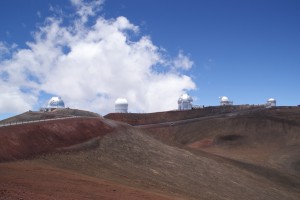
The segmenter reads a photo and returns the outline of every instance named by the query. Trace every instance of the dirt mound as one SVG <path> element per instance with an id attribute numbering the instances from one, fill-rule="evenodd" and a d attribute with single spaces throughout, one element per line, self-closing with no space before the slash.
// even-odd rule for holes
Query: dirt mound
<path id="1" fill-rule="evenodd" d="M 31 160 L 6 163 L 0 163 L 0 198 L 11 199 L 21 198 L 56 199 L 189 199 L 271 199 L 299 199 L 300 193 L 299 155 L 300 151 L 300 108 L 248 109 L 237 110 L 239 107 L 223 107 L 210 110 L 175 111 L 162 113 L 127 115 L 134 116 L 127 121 L 138 119 L 134 123 L 172 122 L 176 119 L 182 120 L 171 125 L 167 125 L 147 127 L 136 127 L 101 118 L 82 118 L 58 120 L 28 125 L 20 125 L 0 128 L 0 157 L 4 160 L 34 156 Z M 127 116 L 121 114 L 113 115 L 108 116 Z M 191 121 L 196 115 L 199 119 Z"/>
<path id="2" fill-rule="evenodd" d="M 72 119 L 64 119 L 49 121 L 34 123 L 10 126 L 0 128 L 0 161 L 25 158 L 43 153 L 55 152 L 56 151 L 69 146 L 82 143 L 95 137 L 100 137 L 111 132 L 113 128 L 108 122 L 109 120 L 98 118 L 76 118 Z"/>
<path id="3" fill-rule="evenodd" d="M 261 106 L 239 105 L 237 106 L 212 106 L 199 109 L 187 110 L 177 111 L 179 110 L 170 111 L 166 112 L 146 113 L 111 113 L 104 116 L 105 118 L 124 122 L 133 125 L 139 125 L 159 123 L 168 122 L 186 119 L 190 119 L 210 116 L 243 111 L 249 111 L 263 108 Z"/>
<path id="4" fill-rule="evenodd" d="M 282 175 L 276 171 L 272 171 L 266 176 L 262 175 L 263 173 L 257 173 L 253 170 L 243 169 L 247 167 L 230 162 L 225 159 L 213 157 L 208 154 L 195 154 L 175 146 L 169 146 L 155 139 L 135 128 L 129 127 L 124 127 L 98 140 L 98 146 L 95 148 L 78 152 L 72 152 L 65 154 L 58 154 L 46 155 L 34 161 L 46 165 L 50 165 L 57 168 L 74 171 L 80 174 L 84 174 L 95 178 L 108 180 L 115 183 L 129 186 L 150 192 L 160 193 L 185 199 L 298 199 L 299 194 L 300 181 L 290 176 Z M 267 170 L 259 169 L 259 172 L 269 171 Z"/>
<path id="5" fill-rule="evenodd" d="M 149 128 L 148 131 L 157 138 L 168 143 L 170 141 L 199 150 L 208 152 L 230 158 L 279 169 L 300 176 L 300 172 L 297 163 L 299 159 L 294 152 L 300 152 L 300 109 L 297 107 L 283 107 L 260 110 L 249 112 L 236 113 L 235 115 L 228 115 L 205 118 L 197 121 L 188 121 L 184 123 L 177 124 L 176 121 L 174 126 L 168 127 L 161 127 Z"/>
<path id="6" fill-rule="evenodd" d="M 72 109 L 67 108 L 65 109 L 58 109 L 51 112 L 47 112 L 31 111 L 26 112 L 19 115 L 14 116 L 4 120 L 0 121 L 0 124 L 3 124 L 17 122 L 28 121 L 43 120 L 48 119 L 63 118 L 73 116 L 92 117 L 101 117 L 100 115 L 92 112 L 82 110 Z"/>
<path id="7" fill-rule="evenodd" d="M 77 116 L 94 117 L 102 117 L 98 114 L 93 112 L 81 110 L 75 109 L 65 108 L 67 109 L 58 109 L 51 112 L 51 113 L 59 115 L 62 115 Z"/>

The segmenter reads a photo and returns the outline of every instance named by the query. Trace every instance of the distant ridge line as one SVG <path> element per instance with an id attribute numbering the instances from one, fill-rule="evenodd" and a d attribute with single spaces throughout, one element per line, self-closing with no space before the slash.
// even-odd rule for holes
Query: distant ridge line
<path id="1" fill-rule="evenodd" d="M 0 123 L 0 128 L 2 127 L 13 126 L 17 125 L 28 124 L 42 122 L 49 121 L 60 120 L 76 118 L 98 118 L 100 117 L 84 116 L 69 116 L 65 117 L 55 118 L 50 119 L 46 119 L 32 120 L 16 121 L 14 122 Z"/>

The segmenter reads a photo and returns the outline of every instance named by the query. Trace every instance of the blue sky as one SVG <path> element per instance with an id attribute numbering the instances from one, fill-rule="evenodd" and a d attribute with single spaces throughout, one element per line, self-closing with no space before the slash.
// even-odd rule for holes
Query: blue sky
<path id="1" fill-rule="evenodd" d="M 6 98 L 17 96 L 20 106 L 24 104 L 24 109 L 14 106 L 7 106 L 3 100 L 0 109 L 0 119 L 30 109 L 37 109 L 51 96 L 58 95 L 65 99 L 65 103 L 71 107 L 86 109 L 105 114 L 111 110 L 115 99 L 118 95 L 128 98 L 133 112 L 151 112 L 176 108 L 177 95 L 187 90 L 194 98 L 194 104 L 203 105 L 217 105 L 219 96 L 227 95 L 235 104 L 262 104 L 269 98 L 274 97 L 279 105 L 300 105 L 300 95 L 299 91 L 300 81 L 300 0 L 187 0 L 183 1 L 161 0 L 142 1 L 136 0 L 107 0 L 96 5 L 89 4 L 90 1 L 75 2 L 55 0 L 47 1 L 29 0 L 25 1 L 17 0 L 2 0 L 0 4 L 0 71 L 0 78 L 4 93 L 0 94 Z M 49 66 L 44 70 L 50 73 L 62 73 L 66 71 L 57 72 L 62 64 L 52 68 L 50 60 L 43 57 L 39 58 L 33 47 L 28 46 L 28 42 L 32 43 L 39 49 L 41 44 L 36 35 L 44 28 L 49 27 L 52 22 L 46 21 L 51 17 L 61 20 L 59 29 L 75 29 L 73 22 L 85 16 L 79 16 L 85 5 L 93 9 L 93 14 L 85 13 L 90 19 L 83 24 L 85 33 L 91 30 L 97 19 L 102 18 L 105 22 L 118 21 L 123 23 L 124 19 L 117 18 L 123 16 L 128 22 L 125 29 L 120 30 L 131 43 L 127 43 L 125 47 L 135 48 L 133 44 L 142 44 L 142 38 L 147 37 L 147 45 L 140 47 L 140 51 L 130 60 L 120 57 L 120 63 L 130 63 L 119 66 L 126 71 L 140 71 L 139 66 L 146 64 L 142 75 L 149 78 L 148 82 L 136 88 L 135 85 L 140 85 L 139 79 L 134 77 L 127 81 L 123 76 L 111 75 L 104 76 L 102 80 L 123 80 L 123 86 L 130 89 L 123 88 L 115 81 L 111 84 L 113 89 L 102 86 L 106 84 L 94 82 L 95 86 L 100 85 L 98 90 L 88 87 L 84 81 L 75 87 L 82 87 L 82 91 L 78 91 L 64 81 L 60 79 L 62 87 L 56 86 L 51 87 L 48 81 L 52 79 L 39 71 Z M 69 40 L 63 35 L 62 49 L 73 49 L 83 42 L 78 39 Z M 66 56 L 71 63 L 89 63 L 89 60 L 77 61 L 72 60 L 73 56 L 67 51 L 53 55 L 53 60 L 60 60 Z M 139 61 L 135 68 L 130 66 L 135 66 L 133 60 L 144 53 L 149 47 L 149 42 L 157 48 L 148 52 L 146 62 Z M 16 80 L 10 73 L 11 66 L 21 74 L 31 71 L 21 79 L 31 80 L 31 84 Z M 26 56 L 37 60 L 29 62 L 40 64 L 33 69 L 24 65 Z M 81 69 L 74 67 L 72 77 L 76 77 L 80 71 L 92 68 L 88 65 Z M 187 63 L 177 67 L 173 61 L 179 58 L 184 58 Z M 111 61 L 104 68 L 117 69 L 119 63 Z M 172 106 L 162 105 L 161 101 L 170 101 L 174 99 Z M 104 58 L 97 62 L 100 66 L 90 71 L 96 71 L 105 65 L 100 63 Z M 83 74 L 86 80 L 94 80 L 93 77 Z M 121 49 L 116 49 L 111 53 L 115 55 Z M 169 87 L 174 96 L 167 94 Z M 157 97 L 165 94 L 171 98 Z M 30 49 L 32 54 L 23 53 Z M 102 27 L 97 33 L 107 29 Z M 102 48 L 94 52 L 103 52 Z M 32 77 L 37 77 L 38 81 L 34 81 Z M 144 100 L 142 91 L 146 91 Z M 71 76 L 65 79 L 72 81 Z M 37 62 L 40 58 L 44 62 Z M 44 44 L 48 43 L 42 38 Z"/>
<path id="2" fill-rule="evenodd" d="M 130 3 L 112 0 L 107 2 L 107 15 L 111 16 L 124 15 L 137 24 L 141 24 L 145 31 L 150 34 L 154 42 L 162 46 L 174 55 L 179 49 L 188 53 L 195 64 L 190 72 L 197 84 L 197 91 L 191 93 L 198 97 L 198 104 L 213 105 L 218 104 L 218 96 L 226 95 L 238 104 L 257 104 L 262 103 L 268 98 L 273 97 L 277 99 L 279 105 L 300 105 L 300 96 L 299 92 L 300 80 L 300 2 L 296 0 L 241 0 L 204 0 L 170 1 L 126 1 Z"/>

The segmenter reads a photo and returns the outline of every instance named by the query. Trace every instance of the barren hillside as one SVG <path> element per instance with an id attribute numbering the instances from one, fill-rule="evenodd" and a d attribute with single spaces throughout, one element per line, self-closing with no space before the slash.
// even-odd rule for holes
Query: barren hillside
<path id="1" fill-rule="evenodd" d="M 71 109 L 68 108 L 64 109 L 58 109 L 51 112 L 30 111 L 29 111 L 16 116 L 11 117 L 7 119 L 0 121 L 0 124 L 2 124 L 14 122 L 29 121 L 38 120 L 53 119 L 69 117 L 75 116 L 80 117 L 78 116 L 85 117 L 100 117 L 100 115 L 92 112 L 75 109 Z"/>
<path id="2" fill-rule="evenodd" d="M 45 153 L 57 152 L 72 145 L 80 144 L 96 137 L 100 137 L 111 132 L 114 129 L 109 125 L 110 121 L 99 118 L 87 118 L 83 117 L 81 118 L 61 119 L 57 120 L 32 123 L 9 126 L 4 127 L 0 127 L 0 161 L 12 160 L 26 158 Z"/>
<path id="3" fill-rule="evenodd" d="M 164 112 L 148 113 L 112 113 L 108 114 L 104 117 L 108 119 L 125 122 L 132 125 L 142 125 L 147 124 L 167 122 L 180 120 L 191 119 L 202 117 L 212 116 L 216 115 L 246 111 L 257 110 L 262 108 L 261 106 L 243 105 L 241 106 L 214 106 L 206 107 L 202 109 L 185 110 L 179 111 L 177 110 Z"/>
<path id="4" fill-rule="evenodd" d="M 136 114 L 138 124 L 168 122 L 167 124 L 135 127 L 103 118 L 81 118 L 60 120 L 25 126 L 19 125 L 12 127 L 0 127 L 1 146 L 0 153 L 1 160 L 24 158 L 31 156 L 30 160 L 0 163 L 0 199 L 158 199 L 276 199 L 300 199 L 299 153 L 300 139 L 300 109 L 295 107 L 270 109 L 250 109 L 215 108 L 211 110 L 157 113 L 151 114 Z M 115 118 L 122 119 L 125 115 L 112 114 Z"/>
<path id="5" fill-rule="evenodd" d="M 182 123 L 167 127 L 166 126 L 150 128 L 147 130 L 157 138 L 169 143 L 170 141 L 194 149 L 207 152 L 226 157 L 282 170 L 285 172 L 300 176 L 300 107 L 284 107 L 245 112 L 225 115 L 206 118 L 201 118 L 196 121 L 187 121 Z"/>

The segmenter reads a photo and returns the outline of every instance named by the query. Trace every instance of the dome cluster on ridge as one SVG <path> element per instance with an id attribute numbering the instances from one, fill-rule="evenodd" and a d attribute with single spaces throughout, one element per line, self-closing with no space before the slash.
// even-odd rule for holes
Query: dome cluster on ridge
<path id="1" fill-rule="evenodd" d="M 195 109 L 204 108 L 204 106 L 192 105 L 193 99 L 189 94 L 185 93 L 183 93 L 179 98 L 177 102 L 178 104 L 178 110 L 188 110 Z M 65 108 L 65 104 L 61 97 L 55 96 L 50 99 L 45 107 L 40 107 L 40 111 L 46 112 L 50 112 L 57 109 L 63 109 Z M 117 98 L 115 102 L 115 113 L 128 113 L 128 103 L 127 99 L 123 98 Z M 226 96 L 222 96 L 220 97 L 219 98 L 220 102 L 220 106 L 224 106 L 233 105 L 233 101 L 232 101 Z M 265 104 L 260 104 L 260 106 L 264 106 L 268 108 L 277 106 L 276 105 L 276 100 L 273 98 L 269 98 Z"/>

